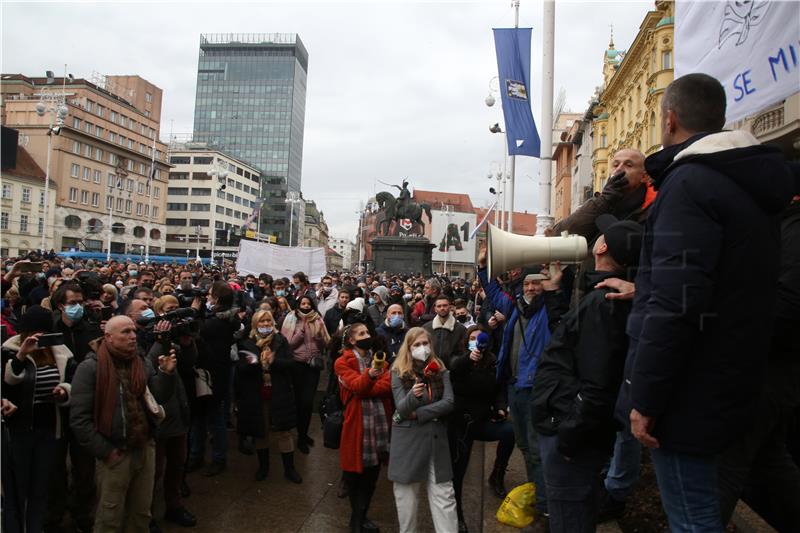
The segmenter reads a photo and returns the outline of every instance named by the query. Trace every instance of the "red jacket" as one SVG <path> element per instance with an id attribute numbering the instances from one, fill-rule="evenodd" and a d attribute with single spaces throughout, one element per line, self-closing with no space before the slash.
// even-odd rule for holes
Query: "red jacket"
<path id="1" fill-rule="evenodd" d="M 345 407 L 340 449 L 340 459 L 342 471 L 363 473 L 362 455 L 363 439 L 362 407 L 360 399 L 378 397 L 382 400 L 386 414 L 387 422 L 391 428 L 391 418 L 392 410 L 391 401 L 392 397 L 390 373 L 388 369 L 377 379 L 370 378 L 367 370 L 359 373 L 359 364 L 352 349 L 345 349 L 343 353 L 336 361 L 334 367 L 339 380 L 340 388 L 340 398 Z"/>

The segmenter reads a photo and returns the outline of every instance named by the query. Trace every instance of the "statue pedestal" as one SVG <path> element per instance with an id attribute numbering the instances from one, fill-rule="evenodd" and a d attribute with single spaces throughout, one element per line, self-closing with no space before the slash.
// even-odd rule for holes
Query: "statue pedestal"
<path id="1" fill-rule="evenodd" d="M 372 253 L 375 271 L 380 272 L 384 271 L 394 274 L 415 274 L 420 272 L 425 276 L 432 276 L 432 267 L 431 263 L 432 251 L 435 247 L 426 237 L 380 236 L 372 239 L 370 243 L 372 247 Z"/>

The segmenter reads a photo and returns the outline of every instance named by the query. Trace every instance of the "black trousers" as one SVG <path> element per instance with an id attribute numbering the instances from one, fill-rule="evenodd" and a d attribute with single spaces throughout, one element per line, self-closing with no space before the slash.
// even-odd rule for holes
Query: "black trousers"
<path id="1" fill-rule="evenodd" d="M 463 482 L 468 466 L 474 441 L 489 442 L 498 441 L 495 462 L 495 466 L 503 469 L 507 466 L 515 444 L 515 436 L 512 425 L 509 421 L 493 422 L 488 419 L 482 422 L 467 422 L 463 420 L 451 419 L 447 429 L 453 467 L 453 483 L 457 506 L 457 511 L 459 519 L 463 520 L 462 501 Z"/>
<path id="2" fill-rule="evenodd" d="M 376 485 L 380 470 L 380 465 L 377 465 L 369 467 L 365 467 L 362 473 L 343 471 L 342 478 L 347 486 L 351 507 L 351 515 L 350 524 L 352 529 L 360 531 L 361 524 L 366 517 Z"/>
<path id="3" fill-rule="evenodd" d="M 293 385 L 297 415 L 297 421 L 298 439 L 302 439 L 307 436 L 313 409 L 313 404 L 320 377 L 320 370 L 311 368 L 308 364 L 297 361 L 294 361 L 291 374 Z"/>

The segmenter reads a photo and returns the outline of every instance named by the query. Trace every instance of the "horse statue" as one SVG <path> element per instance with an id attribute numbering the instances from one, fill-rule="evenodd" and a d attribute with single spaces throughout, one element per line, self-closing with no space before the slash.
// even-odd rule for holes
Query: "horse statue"
<path id="1" fill-rule="evenodd" d="M 381 235 L 388 235 L 391 228 L 391 222 L 404 219 L 410 219 L 412 223 L 416 223 L 420 225 L 424 234 L 425 224 L 422 220 L 422 214 L 426 213 L 429 220 L 432 220 L 431 208 L 429 204 L 423 203 L 409 202 L 403 209 L 398 204 L 398 200 L 389 192 L 383 191 L 376 194 L 376 201 L 379 207 L 384 213 L 384 219 L 378 222 L 378 233 Z"/>

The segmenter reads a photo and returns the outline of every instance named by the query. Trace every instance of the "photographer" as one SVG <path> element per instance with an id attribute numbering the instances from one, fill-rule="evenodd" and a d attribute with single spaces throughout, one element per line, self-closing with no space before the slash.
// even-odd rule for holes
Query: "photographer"
<path id="1" fill-rule="evenodd" d="M 454 358 L 450 366 L 455 402 L 454 413 L 449 419 L 448 433 L 454 474 L 454 488 L 456 497 L 460 532 L 466 532 L 462 506 L 462 488 L 474 441 L 498 442 L 495 460 L 489 483 L 495 496 L 501 499 L 506 496 L 504 481 L 505 471 L 514 448 L 514 433 L 512 425 L 507 419 L 507 396 L 504 384 L 498 384 L 495 375 L 496 356 L 491 350 L 491 340 L 484 326 L 474 325 L 467 330 L 467 348 L 468 355 Z"/>
<path id="2" fill-rule="evenodd" d="M 176 380 L 175 392 L 163 406 L 165 411 L 165 418 L 158 427 L 156 433 L 156 457 L 155 478 L 156 484 L 163 474 L 164 496 L 166 507 L 164 519 L 184 527 L 191 527 L 197 524 L 195 516 L 183 507 L 181 500 L 181 484 L 183 480 L 187 451 L 187 437 L 191 422 L 188 390 L 194 391 L 194 368 L 197 358 L 197 349 L 191 327 L 194 319 L 190 317 L 183 318 L 169 314 L 179 309 L 177 299 L 172 296 L 162 296 L 153 304 L 157 321 L 153 322 L 154 341 L 147 356 L 156 367 L 160 356 L 169 355 L 170 349 L 174 350 L 177 361 L 176 370 L 180 379 Z M 163 316 L 164 320 L 157 320 Z"/>

